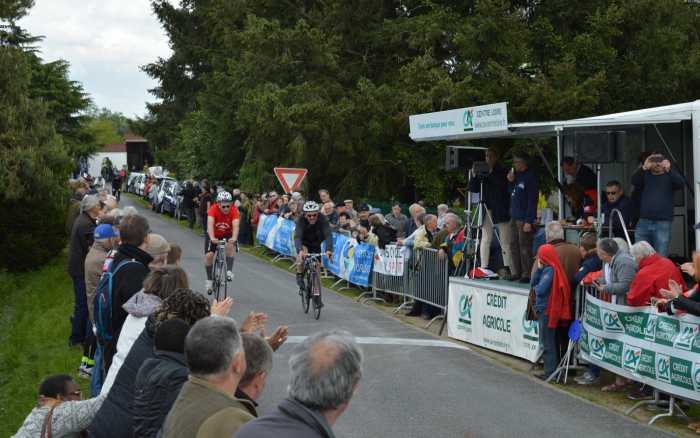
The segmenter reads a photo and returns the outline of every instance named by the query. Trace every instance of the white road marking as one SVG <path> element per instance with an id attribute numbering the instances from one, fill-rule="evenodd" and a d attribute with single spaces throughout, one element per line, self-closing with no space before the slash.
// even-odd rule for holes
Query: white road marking
<path id="1" fill-rule="evenodd" d="M 355 339 L 358 344 L 389 345 L 418 346 L 427 347 L 433 347 L 450 348 L 471 351 L 468 347 L 447 341 L 428 339 L 398 338 L 386 337 L 356 337 Z M 289 336 L 286 343 L 301 343 L 308 337 L 306 336 Z"/>

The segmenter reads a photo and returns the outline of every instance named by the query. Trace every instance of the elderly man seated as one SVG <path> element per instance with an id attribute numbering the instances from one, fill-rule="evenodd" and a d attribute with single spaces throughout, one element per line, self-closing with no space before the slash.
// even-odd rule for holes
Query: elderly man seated
<path id="1" fill-rule="evenodd" d="M 644 306 L 649 305 L 652 297 L 657 298 L 663 298 L 660 292 L 661 289 L 667 289 L 669 284 L 669 280 L 672 280 L 679 284 L 683 284 L 683 279 L 680 270 L 671 260 L 656 253 L 653 247 L 647 241 L 641 241 L 634 244 L 630 249 L 630 253 L 635 259 L 638 265 L 638 271 L 630 286 L 627 296 L 627 304 L 631 306 Z"/>

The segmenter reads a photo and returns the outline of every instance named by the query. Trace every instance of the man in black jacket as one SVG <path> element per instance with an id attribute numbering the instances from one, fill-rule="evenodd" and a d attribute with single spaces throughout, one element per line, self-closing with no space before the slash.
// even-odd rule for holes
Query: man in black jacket
<path id="1" fill-rule="evenodd" d="M 156 437 L 182 386 L 187 380 L 189 372 L 185 362 L 184 349 L 185 339 L 190 327 L 186 322 L 178 318 L 162 322 L 156 330 L 154 338 L 155 356 L 146 360 L 138 371 L 134 386 L 134 401 L 132 407 L 134 436 L 143 437 Z"/>
<path id="2" fill-rule="evenodd" d="M 320 207 L 315 201 L 307 201 L 303 207 L 303 213 L 297 221 L 295 229 L 295 248 L 297 252 L 297 283 L 300 288 L 304 290 L 303 271 L 304 265 L 303 261 L 308 253 L 321 253 L 321 243 L 326 241 L 326 253 L 330 259 L 333 249 L 333 241 L 329 222 L 324 216 L 320 214 Z M 319 299 L 314 296 L 314 300 Z"/>
<path id="3" fill-rule="evenodd" d="M 503 257 L 503 265 L 512 269 L 510 211 L 510 195 L 507 178 L 508 170 L 498 162 L 498 158 L 494 149 L 487 149 L 486 154 L 486 161 L 489 167 L 489 173 L 486 177 L 473 176 L 469 182 L 469 191 L 473 193 L 480 193 L 482 181 L 484 201 L 489 213 L 484 212 L 482 232 L 483 232 L 480 244 L 480 259 L 482 268 L 489 268 L 490 251 L 494 233 L 494 224 L 498 229 L 499 241 Z"/>
<path id="4" fill-rule="evenodd" d="M 183 197 L 181 211 L 187 216 L 189 228 L 193 229 L 195 221 L 195 199 L 199 196 L 200 192 L 192 183 L 191 181 L 187 181 L 184 186 L 184 187 L 180 193 Z"/>
<path id="5" fill-rule="evenodd" d="M 150 231 L 147 219 L 139 215 L 133 215 L 122 218 L 119 225 L 121 243 L 112 262 L 112 269 L 116 268 L 121 262 L 128 262 L 114 274 L 112 281 L 112 328 L 113 341 L 103 349 L 102 364 L 105 371 L 109 370 L 113 356 L 116 352 L 116 346 L 121 329 L 128 314 L 122 307 L 132 296 L 142 289 L 143 281 L 150 271 L 149 264 L 154 260 L 145 250 L 148 243 L 147 236 Z"/>
<path id="6" fill-rule="evenodd" d="M 102 204 L 97 196 L 90 195 L 84 197 L 80 204 L 80 214 L 74 222 L 71 231 L 69 251 L 68 272 L 73 282 L 75 299 L 73 316 L 71 317 L 72 327 L 68 345 L 82 344 L 88 335 L 89 325 L 89 316 L 87 304 L 84 263 L 88 252 L 93 242 L 94 229 L 102 208 Z"/>
<path id="7" fill-rule="evenodd" d="M 307 338 L 295 349 L 290 358 L 290 383 L 288 387 L 288 397 L 280 403 L 274 412 L 244 424 L 235 436 L 239 438 L 334 438 L 332 428 L 337 420 L 346 410 L 361 378 L 362 372 L 362 353 L 351 334 L 338 330 L 318 333 Z"/>

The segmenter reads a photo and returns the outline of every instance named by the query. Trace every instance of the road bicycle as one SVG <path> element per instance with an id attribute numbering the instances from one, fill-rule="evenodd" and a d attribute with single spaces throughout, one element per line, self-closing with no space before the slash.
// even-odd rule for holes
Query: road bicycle
<path id="1" fill-rule="evenodd" d="M 219 239 L 212 268 L 212 288 L 208 294 L 215 293 L 215 299 L 219 302 L 227 298 L 227 291 L 229 279 L 227 277 L 226 248 L 227 239 Z"/>
<path id="2" fill-rule="evenodd" d="M 313 301 L 314 316 L 317 321 L 320 317 L 322 305 L 321 296 L 321 291 L 320 270 L 322 254 L 318 253 L 311 253 L 306 256 L 303 262 L 303 266 L 304 288 L 300 288 L 299 293 L 304 313 L 308 313 L 310 307 L 310 303 Z"/>

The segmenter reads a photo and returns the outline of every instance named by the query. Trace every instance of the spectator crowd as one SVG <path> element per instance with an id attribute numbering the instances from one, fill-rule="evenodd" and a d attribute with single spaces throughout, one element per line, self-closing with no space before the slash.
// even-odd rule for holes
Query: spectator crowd
<path id="1" fill-rule="evenodd" d="M 150 231 L 148 220 L 132 207 L 119 208 L 116 197 L 105 191 L 96 191 L 84 180 L 70 181 L 74 194 L 67 222 L 70 233 L 68 272 L 73 282 L 75 302 L 68 344 L 84 348 L 79 375 L 90 379 L 90 397 L 84 397 L 77 382 L 70 376 L 61 374 L 47 377 L 39 384 L 37 404 L 13 437 L 61 436 L 128 437 L 233 437 L 333 437 L 333 425 L 347 408 L 362 376 L 362 353 L 351 334 L 337 330 L 321 332 L 308 337 L 291 352 L 290 379 L 287 396 L 276 409 L 261 416 L 256 407 L 274 363 L 274 352 L 286 342 L 288 330 L 283 324 L 267 337 L 265 329 L 268 318 L 265 313 L 252 312 L 240 323 L 227 316 L 233 304 L 231 298 L 211 303 L 203 294 L 190 290 L 188 275 L 180 265 L 181 247 Z"/>
<path id="2" fill-rule="evenodd" d="M 37 404 L 14 437 L 59 436 L 129 437 L 133 436 L 194 437 L 224 436 L 253 437 L 333 437 L 333 424 L 346 409 L 362 376 L 362 355 L 351 334 L 339 331 L 323 332 L 309 337 L 295 348 L 290 360 L 288 396 L 274 411 L 260 417 L 256 407 L 274 362 L 274 352 L 287 340 L 287 328 L 281 324 L 270 336 L 265 336 L 266 313 L 252 312 L 240 324 L 227 316 L 233 301 L 211 302 L 190 288 L 188 276 L 180 265 L 181 247 L 150 231 L 148 220 L 133 208 L 119 206 L 118 192 L 92 189 L 88 180 L 71 180 L 73 197 L 66 222 L 70 237 L 68 272 L 74 288 L 74 308 L 68 345 L 83 347 L 80 375 L 90 379 L 91 396 L 83 401 L 78 384 L 68 375 L 47 376 L 39 387 Z M 595 288 L 598 297 L 630 306 L 656 306 L 660 312 L 700 314 L 700 297 L 695 286 L 688 288 L 680 269 L 696 282 L 700 279 L 700 254 L 679 268 L 668 258 L 674 191 L 683 188 L 684 180 L 661 153 L 645 154 L 632 178 L 633 193 L 628 198 L 618 180 L 607 181 L 602 196 L 603 230 L 612 229 L 613 238 L 600 238 L 593 229 L 598 195 L 595 172 L 568 156 L 560 163 L 567 182 L 562 188 L 568 204 L 559 221 L 545 221 L 538 176 L 527 155 L 515 154 L 509 170 L 492 149 L 486 152 L 487 171 L 470 178 L 468 191 L 479 194 L 484 216 L 479 219 L 481 238 L 475 242 L 470 229 L 462 227 L 462 218 L 443 203 L 431 215 L 421 203 L 410 204 L 405 215 L 401 204 L 394 203 L 386 214 L 366 203 L 356 206 L 351 198 L 335 203 L 327 189 L 318 190 L 322 215 L 333 230 L 382 249 L 391 243 L 417 250 L 431 248 L 448 261 L 450 275 L 456 272 L 471 255 L 482 273 L 496 267 L 499 277 L 529 285 L 532 317 L 538 320 L 545 369 L 537 377 L 549 379 L 567 349 L 569 325 L 575 317 L 575 292 L 581 283 Z M 251 196 L 236 189 L 231 192 L 240 217 L 239 242 L 252 244 L 261 215 L 275 215 L 298 222 L 306 197 L 300 192 L 279 195 L 276 191 Z M 187 182 L 182 189 L 182 207 L 191 228 L 200 221 L 208 249 L 207 214 L 222 187 L 205 179 L 199 183 Z M 587 386 L 599 382 L 601 370 L 592 364 L 575 381 Z M 416 301 L 408 315 L 432 318 L 441 310 Z M 603 386 L 602 391 L 623 391 L 631 384 L 619 376 L 613 383 Z M 572 223 L 581 226 L 577 245 L 566 240 L 565 231 Z M 628 245 L 623 226 L 634 231 L 635 244 Z M 647 388 L 638 388 L 631 397 L 649 397 Z M 112 185 L 124 179 L 111 175 Z M 470 254 L 469 243 L 479 244 Z"/>

